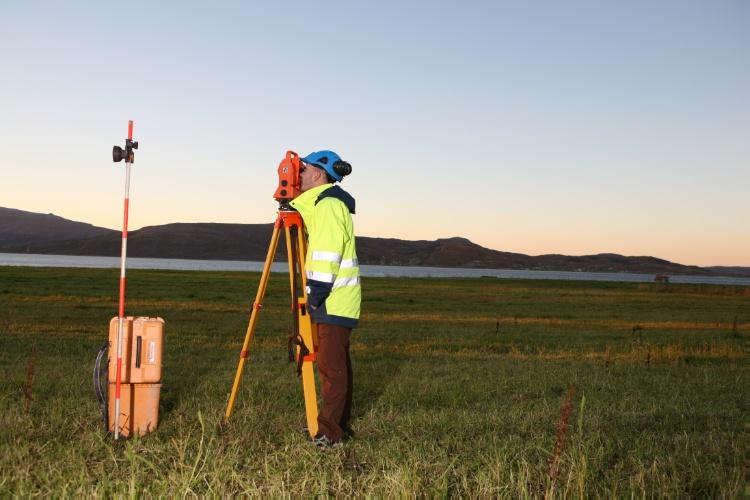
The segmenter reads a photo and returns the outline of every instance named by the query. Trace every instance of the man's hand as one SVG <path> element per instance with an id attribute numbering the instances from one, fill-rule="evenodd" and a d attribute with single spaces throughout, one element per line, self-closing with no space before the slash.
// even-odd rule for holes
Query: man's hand
<path id="1" fill-rule="evenodd" d="M 311 286 L 307 285 L 307 290 L 308 308 L 312 311 L 317 310 L 325 301 L 330 293 L 330 290 L 326 290 L 326 286 L 321 287 L 319 286 Z"/>

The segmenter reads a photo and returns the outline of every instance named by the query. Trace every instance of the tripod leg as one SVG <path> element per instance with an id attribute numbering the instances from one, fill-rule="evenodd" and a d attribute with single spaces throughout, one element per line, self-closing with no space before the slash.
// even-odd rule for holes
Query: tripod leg
<path id="1" fill-rule="evenodd" d="M 313 364 L 313 355 L 304 356 L 311 359 L 303 359 L 301 377 L 302 375 L 303 392 L 305 404 L 306 420 L 310 436 L 313 437 L 318 433 L 318 408 L 317 395 L 315 381 L 315 374 Z M 300 329 L 304 332 L 304 326 Z M 302 333 L 304 339 L 306 334 Z"/>
<path id="2" fill-rule="evenodd" d="M 249 353 L 249 349 L 254 333 L 259 311 L 262 306 L 262 302 L 267 286 L 271 268 L 278 244 L 282 219 L 279 217 L 274 225 L 272 236 L 257 292 L 253 306 L 242 349 L 240 353 L 239 363 L 225 413 L 224 422 L 227 422 L 231 415 L 236 399 L 244 368 L 245 362 Z"/>
<path id="3" fill-rule="evenodd" d="M 298 271 L 296 250 L 299 226 L 293 223 L 285 225 L 285 238 L 287 250 L 291 301 L 290 304 L 290 311 L 293 327 L 291 333 L 292 338 L 296 340 L 299 336 L 299 311 L 300 307 L 298 297 L 299 297 L 298 290 L 297 271 Z M 297 348 L 295 360 L 298 359 L 299 351 Z"/>
<path id="4" fill-rule="evenodd" d="M 298 308 L 300 333 L 311 354 L 304 357 L 302 365 L 302 380 L 307 422 L 309 434 L 313 437 L 318 433 L 318 410 L 314 363 L 317 350 L 317 326 L 311 320 L 307 310 L 306 274 L 304 265 L 306 253 L 304 235 L 299 235 L 296 242 L 298 246 L 296 254 L 298 258 L 296 264 L 299 270 L 302 281 L 303 294 L 300 298 Z"/>
<path id="5" fill-rule="evenodd" d="M 298 249 L 299 247 L 298 255 L 300 256 L 299 263 L 300 274 L 302 278 L 302 286 L 305 308 L 306 310 L 307 298 L 307 280 L 305 267 L 306 243 L 304 236 L 300 236 L 298 240 Z M 314 348 L 310 352 L 317 352 L 318 344 L 317 329 L 317 325 L 311 322 L 308 316 L 308 322 L 310 325 L 310 339 L 305 338 L 305 341 L 310 343 L 308 344 Z"/>

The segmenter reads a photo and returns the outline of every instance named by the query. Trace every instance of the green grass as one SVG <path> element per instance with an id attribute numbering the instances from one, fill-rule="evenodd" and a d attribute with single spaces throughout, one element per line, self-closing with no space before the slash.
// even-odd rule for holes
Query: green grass
<path id="1" fill-rule="evenodd" d="M 118 270 L 100 270 L 0 267 L 0 495 L 218 495 L 249 494 L 275 496 L 325 495 L 532 496 L 738 496 L 744 494 L 746 376 L 745 343 L 750 333 L 750 287 L 476 279 L 364 279 L 363 318 L 353 337 L 355 388 L 353 427 L 357 435 L 341 449 L 320 453 L 298 431 L 303 418 L 301 386 L 286 358 L 288 280 L 285 274 L 273 274 L 228 432 L 218 433 L 259 277 L 256 273 L 129 271 L 128 314 L 162 316 L 167 326 L 159 430 L 145 437 L 115 443 L 103 432 L 90 380 L 96 349 L 106 340 L 108 320 L 117 313 Z M 572 409 L 560 456 L 553 456 L 561 411 L 569 386 L 573 386 Z M 550 477 L 551 462 L 557 461 L 558 475 Z"/>

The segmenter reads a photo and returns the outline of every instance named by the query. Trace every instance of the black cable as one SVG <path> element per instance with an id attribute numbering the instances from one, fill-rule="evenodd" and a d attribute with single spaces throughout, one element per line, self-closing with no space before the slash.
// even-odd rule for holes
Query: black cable
<path id="1" fill-rule="evenodd" d="M 93 381 L 94 389 L 100 409 L 105 430 L 108 430 L 108 406 L 107 395 L 108 373 L 106 364 L 102 370 L 102 361 L 108 353 L 109 347 L 109 342 L 105 342 L 99 349 L 94 366 L 93 377 Z M 102 378 L 105 381 L 102 383 Z"/>

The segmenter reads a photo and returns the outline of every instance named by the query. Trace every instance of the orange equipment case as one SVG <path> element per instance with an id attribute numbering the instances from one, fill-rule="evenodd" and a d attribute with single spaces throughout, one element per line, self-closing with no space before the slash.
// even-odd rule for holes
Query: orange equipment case
<path id="1" fill-rule="evenodd" d="M 162 371 L 162 357 L 164 333 L 164 322 L 162 318 L 135 317 L 127 317 L 123 323 L 123 357 L 121 373 L 121 391 L 120 426 L 119 433 L 126 437 L 130 436 L 133 432 L 142 435 L 152 431 L 157 427 Z M 114 431 L 115 422 L 116 358 L 110 355 L 108 371 L 108 429 Z M 117 352 L 117 341 L 119 318 L 115 317 L 110 321 L 109 340 L 111 353 Z"/>

